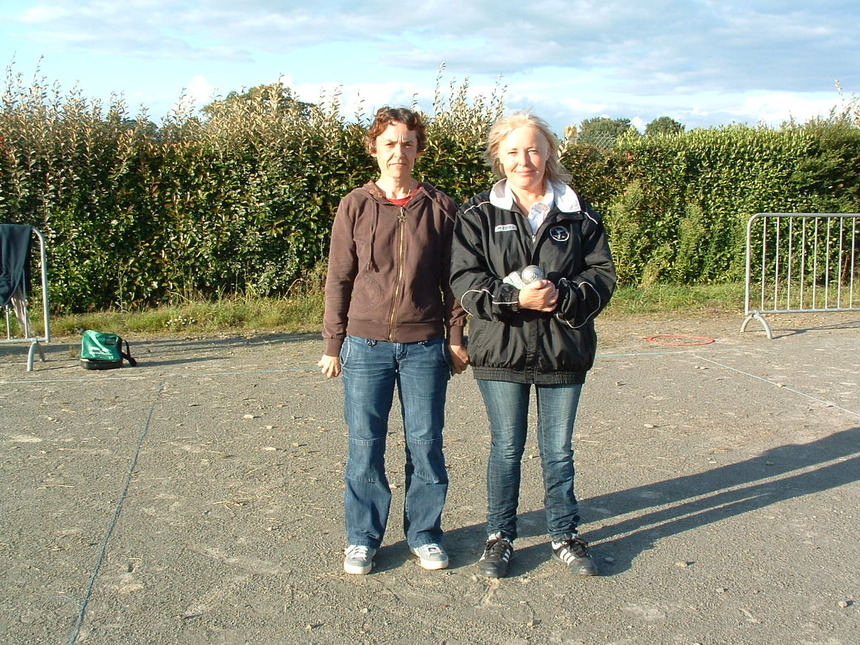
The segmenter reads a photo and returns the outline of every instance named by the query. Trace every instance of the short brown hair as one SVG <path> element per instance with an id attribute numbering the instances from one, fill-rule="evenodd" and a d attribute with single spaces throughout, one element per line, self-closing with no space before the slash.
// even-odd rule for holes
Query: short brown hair
<path id="1" fill-rule="evenodd" d="M 540 133 L 548 144 L 548 152 L 545 170 L 545 179 L 550 182 L 561 183 L 566 183 L 570 181 L 570 175 L 559 160 L 558 147 L 558 140 L 544 120 L 526 111 L 518 111 L 498 119 L 491 128 L 488 137 L 485 153 L 485 160 L 499 178 L 505 178 L 504 170 L 498 152 L 502 141 L 513 131 L 522 127 L 532 127 Z"/>
<path id="2" fill-rule="evenodd" d="M 417 149 L 419 153 L 424 151 L 426 144 L 425 126 L 419 113 L 406 108 L 393 108 L 385 106 L 378 110 L 372 123 L 365 136 L 365 145 L 368 153 L 372 155 L 376 153 L 376 139 L 393 123 L 403 123 L 411 131 L 416 132 L 417 144 Z"/>

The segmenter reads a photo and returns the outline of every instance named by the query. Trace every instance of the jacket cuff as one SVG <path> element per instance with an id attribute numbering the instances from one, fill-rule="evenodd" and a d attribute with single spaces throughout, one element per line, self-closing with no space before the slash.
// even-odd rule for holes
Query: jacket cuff
<path id="1" fill-rule="evenodd" d="M 510 317 L 520 311 L 519 302 L 519 297 L 520 289 L 515 287 L 509 283 L 504 283 L 499 295 L 501 302 L 497 305 L 503 316 Z"/>
<path id="2" fill-rule="evenodd" d="M 344 340 L 343 338 L 330 338 L 326 340 L 326 345 L 324 354 L 328 356 L 338 357 L 343 344 Z"/>
<path id="3" fill-rule="evenodd" d="M 464 345 L 464 326 L 460 325 L 450 326 L 448 333 L 448 339 L 449 345 L 461 346 Z"/>

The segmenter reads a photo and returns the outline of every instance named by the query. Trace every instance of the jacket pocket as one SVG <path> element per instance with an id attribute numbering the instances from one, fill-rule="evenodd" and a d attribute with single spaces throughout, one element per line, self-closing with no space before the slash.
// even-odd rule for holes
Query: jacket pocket
<path id="1" fill-rule="evenodd" d="M 376 280 L 371 276 L 367 274 L 359 274 L 356 279 L 351 297 L 349 311 L 350 315 L 366 313 L 377 309 L 384 299 L 384 293 L 382 288 Z"/>
<path id="2" fill-rule="evenodd" d="M 520 370 L 525 369 L 526 359 L 531 353 L 528 348 L 521 328 L 499 322 L 489 322 L 478 319 L 474 320 L 470 328 L 468 343 L 468 349 L 471 363 L 476 366 Z"/>
<path id="3" fill-rule="evenodd" d="M 420 268 L 408 288 L 409 301 L 412 311 L 412 317 L 417 321 L 425 321 L 438 320 L 442 318 L 442 294 L 434 271 L 427 272 Z"/>

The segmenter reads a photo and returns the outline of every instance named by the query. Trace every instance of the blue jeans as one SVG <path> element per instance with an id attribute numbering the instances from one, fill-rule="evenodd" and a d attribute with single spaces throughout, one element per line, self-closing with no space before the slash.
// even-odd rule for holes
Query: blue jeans
<path id="1" fill-rule="evenodd" d="M 527 436 L 530 389 L 533 385 L 499 381 L 478 380 L 490 423 L 491 444 L 487 475 L 488 503 L 487 534 L 500 532 L 510 539 L 517 538 L 517 511 L 521 477 L 521 463 Z M 577 500 L 574 491 L 574 453 L 573 446 L 574 426 L 582 385 L 536 385 L 538 420 L 538 439 L 545 493 L 544 502 L 548 532 L 553 539 L 559 541 L 567 539 L 576 534 L 579 520 Z"/>
<path id="2" fill-rule="evenodd" d="M 406 441 L 404 529 L 409 546 L 415 548 L 432 543 L 438 543 L 442 540 L 441 517 L 447 493 L 448 480 L 443 451 L 444 406 L 450 371 L 447 341 L 443 338 L 407 344 L 372 340 L 348 335 L 341 352 L 345 393 L 344 406 L 349 433 L 349 449 L 345 477 L 345 517 L 348 543 L 378 548 L 382 542 L 389 514 L 391 493 L 385 467 L 385 453 L 389 414 L 392 406 L 395 385 L 399 395 Z"/>

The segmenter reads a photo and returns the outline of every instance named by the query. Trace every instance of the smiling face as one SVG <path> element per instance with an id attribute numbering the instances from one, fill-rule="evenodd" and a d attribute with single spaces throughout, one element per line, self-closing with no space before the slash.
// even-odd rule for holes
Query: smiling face
<path id="1" fill-rule="evenodd" d="M 408 128 L 403 122 L 392 122 L 375 140 L 373 155 L 380 169 L 381 177 L 401 182 L 410 179 L 418 154 L 418 138 L 416 132 Z"/>
<path id="2" fill-rule="evenodd" d="M 544 191 L 544 182 L 546 163 L 549 151 L 549 146 L 541 132 L 530 126 L 524 126 L 512 130 L 500 143 L 498 149 L 498 159 L 508 183 L 515 192 L 521 191 L 542 195 Z"/>

